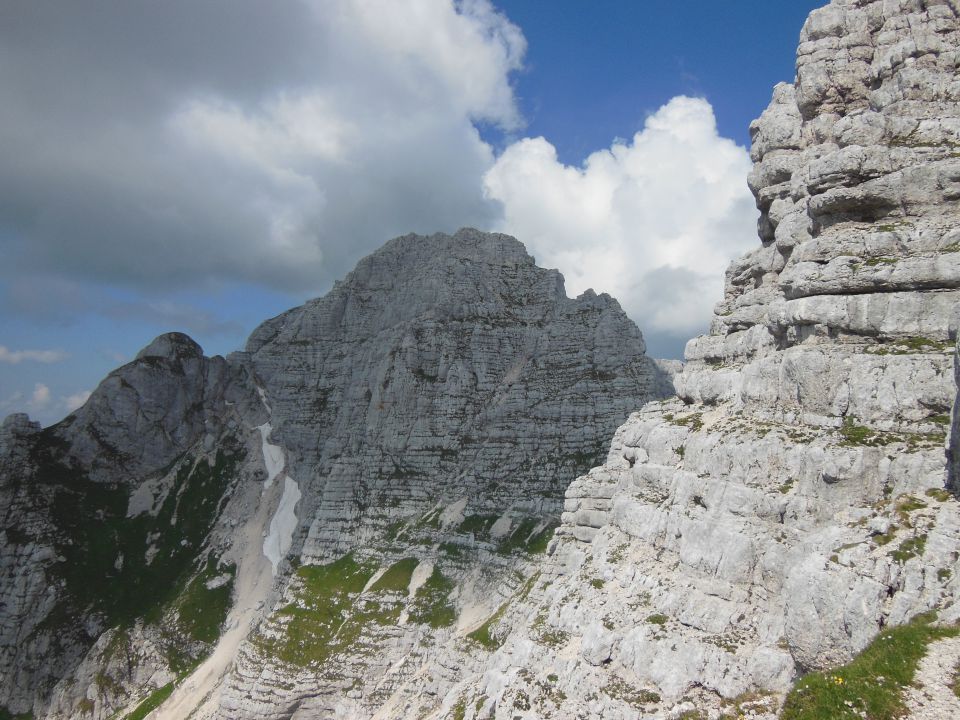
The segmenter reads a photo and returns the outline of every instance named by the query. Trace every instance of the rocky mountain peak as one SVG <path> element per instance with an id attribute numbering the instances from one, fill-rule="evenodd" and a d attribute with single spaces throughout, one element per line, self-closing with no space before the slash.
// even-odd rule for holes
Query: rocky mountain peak
<path id="1" fill-rule="evenodd" d="M 267 321 L 252 333 L 245 351 L 207 359 L 194 341 L 179 332 L 162 335 L 101 383 L 81 409 L 31 442 L 9 431 L 13 447 L 0 459 L 2 499 L 16 528 L 5 537 L 17 547 L 7 554 L 14 563 L 0 635 L 0 663 L 18 670 L 1 689 L 0 703 L 18 712 L 31 705 L 48 718 L 73 716 L 81 702 L 74 690 L 109 675 L 112 689 L 90 703 L 102 717 L 129 703 L 129 692 L 141 692 L 143 679 L 117 660 L 112 647 L 150 647 L 134 667 L 165 682 L 179 671 L 166 654 L 173 643 L 182 644 L 191 659 L 205 657 L 213 648 L 186 618 L 193 599 L 236 589 L 221 645 L 195 673 L 220 687 L 222 708 L 238 705 L 264 718 L 307 701 L 324 704 L 335 689 L 309 674 L 279 690 L 272 681 L 314 656 L 277 648 L 303 644 L 288 629 L 286 607 L 303 596 L 315 569 L 347 567 L 364 578 L 402 566 L 428 585 L 433 611 L 416 589 L 390 600 L 389 612 L 414 621 L 364 624 L 357 640 L 382 648 L 377 663 L 369 667 L 354 662 L 350 646 L 318 663 L 321 673 L 347 672 L 359 682 L 380 676 L 385 687 L 403 679 L 385 671 L 411 644 L 449 635 L 458 615 L 481 612 L 513 586 L 547 544 L 570 479 L 602 459 L 612 430 L 645 399 L 669 394 L 667 375 L 645 355 L 641 334 L 612 298 L 590 292 L 569 300 L 558 271 L 539 268 L 517 239 L 465 229 L 455 234 L 399 237 L 365 259 L 326 295 Z M 153 610 L 144 596 L 107 602 L 75 577 L 82 570 L 125 599 L 127 585 L 161 586 Z M 112 544 L 88 550 L 91 528 L 64 510 L 66 499 L 102 520 Z M 161 717 L 182 718 L 197 706 L 187 684 L 170 699 Z M 57 598 L 36 601 L 50 581 L 62 588 Z M 62 624 L 71 615 L 90 618 L 82 631 Z M 376 707 L 377 695 L 364 696 L 355 709 Z"/>
<path id="2" fill-rule="evenodd" d="M 170 360 L 199 359 L 203 357 L 203 351 L 199 344 L 187 335 L 179 332 L 171 332 L 160 335 L 151 342 L 136 355 L 137 360 L 152 357 L 158 357 Z"/>

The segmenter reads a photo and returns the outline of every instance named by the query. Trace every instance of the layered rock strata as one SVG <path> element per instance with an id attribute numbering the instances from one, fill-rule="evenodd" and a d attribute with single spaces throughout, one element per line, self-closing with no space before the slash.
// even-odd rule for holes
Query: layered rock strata
<path id="1" fill-rule="evenodd" d="M 795 84 L 777 86 L 770 106 L 752 126 L 754 166 L 749 180 L 760 210 L 760 247 L 732 265 L 709 334 L 687 344 L 685 369 L 674 378 L 679 399 L 647 405 L 616 432 L 607 462 L 571 484 L 551 555 L 525 593 L 494 618 L 491 631 L 503 644 L 439 700 L 436 717 L 710 717 L 745 712 L 771 716 L 798 674 L 847 662 L 884 627 L 933 609 L 948 623 L 959 618 L 960 507 L 948 488 L 956 488 L 956 435 L 947 440 L 957 390 L 955 345 L 960 279 L 960 23 L 956 3 L 912 0 L 837 0 L 810 15 L 801 33 Z"/>
<path id="2" fill-rule="evenodd" d="M 637 398 L 669 394 L 667 376 L 644 355 L 641 335 L 610 297 L 588 292 L 573 301 L 565 297 L 561 275 L 538 268 L 519 242 L 507 236 L 461 231 L 455 236 L 401 237 L 364 261 L 325 297 L 266 322 L 252 334 L 245 352 L 235 358 L 253 367 L 271 402 L 274 440 L 285 449 L 288 472 L 303 494 L 293 549 L 306 566 L 331 563 L 366 591 L 325 599 L 326 609 L 314 605 L 313 569 L 303 566 L 257 634 L 241 650 L 216 717 L 372 716 L 409 677 L 431 672 L 441 647 L 451 646 L 444 662 L 458 663 L 453 645 L 475 618 L 493 611 L 532 566 L 533 549 L 553 531 L 569 479 L 604 455 L 616 419 L 637 407 Z M 332 603 L 347 621 L 335 632 L 319 617 Z M 400 584 L 378 591 L 377 573 L 390 568 Z"/>
<path id="3" fill-rule="evenodd" d="M 245 351 L 207 359 L 193 341 L 180 333 L 162 336 L 102 383 L 84 407 L 56 426 L 42 430 L 21 415 L 7 419 L 0 432 L 0 506 L 3 510 L 0 708 L 50 718 L 87 716 L 96 720 L 159 705 L 154 717 L 288 717 L 300 707 L 352 716 L 373 715 L 398 684 L 429 662 L 422 644 L 457 636 L 456 627 L 495 608 L 498 594 L 509 593 L 543 548 L 559 518 L 564 490 L 571 479 L 601 459 L 614 428 L 645 399 L 670 394 L 669 378 L 645 355 L 641 334 L 610 297 L 590 292 L 568 300 L 559 273 L 538 268 L 517 240 L 465 229 L 453 236 L 399 237 L 365 260 L 327 295 L 265 323 L 253 333 Z"/>

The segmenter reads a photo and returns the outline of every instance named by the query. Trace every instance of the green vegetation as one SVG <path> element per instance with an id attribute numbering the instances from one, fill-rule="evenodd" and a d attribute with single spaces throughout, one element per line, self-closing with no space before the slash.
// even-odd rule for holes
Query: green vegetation
<path id="1" fill-rule="evenodd" d="M 621 543 L 612 549 L 608 550 L 607 557 L 607 562 L 613 564 L 618 564 L 624 560 L 626 552 L 629 548 L 629 543 Z"/>
<path id="2" fill-rule="evenodd" d="M 892 541 L 895 536 L 898 529 L 896 525 L 891 525 L 887 532 L 879 534 L 873 536 L 872 539 L 879 547 L 887 544 Z"/>
<path id="3" fill-rule="evenodd" d="M 295 573 L 299 585 L 292 602 L 271 616 L 270 630 L 255 637 L 254 642 L 261 650 L 297 667 L 319 667 L 341 653 L 362 654 L 374 650 L 364 641 L 372 627 L 394 625 L 399 621 L 413 573 L 420 561 L 411 557 L 396 561 L 364 592 L 376 569 L 372 563 L 360 563 L 350 553 L 326 565 L 301 566 Z M 432 574 L 418 589 L 409 606 L 410 621 L 436 628 L 451 626 L 456 620 L 456 610 L 449 597 L 455 585 L 435 566 Z"/>
<path id="4" fill-rule="evenodd" d="M 927 535 L 924 534 L 909 538 L 903 541 L 898 548 L 890 553 L 890 557 L 901 564 L 914 557 L 922 555 L 924 551 Z"/>
<path id="5" fill-rule="evenodd" d="M 547 624 L 548 611 L 542 607 L 531 625 L 531 636 L 537 642 L 543 645 L 554 648 L 560 647 L 566 644 L 569 640 L 571 634 L 561 629 L 552 627 Z"/>
<path id="6" fill-rule="evenodd" d="M 175 687 L 174 683 L 169 683 L 155 691 L 143 701 L 130 713 L 123 720 L 142 720 L 154 710 L 160 706 L 172 693 Z"/>
<path id="7" fill-rule="evenodd" d="M 498 554 L 507 555 L 517 552 L 524 552 L 532 554 L 542 554 L 546 549 L 558 524 L 553 521 L 537 532 L 537 528 L 543 520 L 535 517 L 530 517 L 522 520 L 508 536 L 502 539 L 497 549 Z"/>
<path id="8" fill-rule="evenodd" d="M 384 537 L 389 543 L 397 539 L 400 535 L 405 533 L 406 529 L 406 522 L 399 520 L 388 525 L 385 530 Z"/>
<path id="9" fill-rule="evenodd" d="M 528 539 L 526 543 L 526 551 L 531 554 L 541 554 L 545 553 L 550 542 L 559 523 L 554 521 L 547 524 L 545 528 Z"/>
<path id="10" fill-rule="evenodd" d="M 401 592 L 406 593 L 409 586 L 413 572 L 419 563 L 419 559 L 410 557 L 400 560 L 395 563 L 379 578 L 374 582 L 370 589 L 372 591 L 384 591 Z"/>
<path id="11" fill-rule="evenodd" d="M 452 716 L 453 720 L 464 720 L 466 713 L 466 698 L 461 696 L 453 707 L 452 710 Z"/>
<path id="12" fill-rule="evenodd" d="M 778 703 L 775 695 L 765 691 L 747 691 L 731 699 L 725 699 L 720 703 L 723 711 L 718 720 L 732 720 L 736 718 L 740 720 L 749 715 L 754 715 L 758 713 L 775 713 Z"/>
<path id="13" fill-rule="evenodd" d="M 664 416 L 670 422 L 675 425 L 688 427 L 695 432 L 701 430 L 704 424 L 702 419 L 703 413 L 699 412 L 695 412 L 685 416 L 684 417 Z"/>
<path id="14" fill-rule="evenodd" d="M 668 622 L 669 618 L 663 614 L 658 613 L 650 615 L 646 618 L 646 622 L 656 625 L 664 625 Z"/>
<path id="15" fill-rule="evenodd" d="M 893 265 L 898 262 L 898 258 L 883 256 L 878 257 L 873 257 L 866 260 L 864 264 L 870 267 L 874 267 L 882 264 L 887 265 Z"/>
<path id="16" fill-rule="evenodd" d="M 919 509 L 926 508 L 927 504 L 921 500 L 915 497 L 907 495 L 902 497 L 898 502 L 896 506 L 896 510 L 901 516 L 905 514 Z"/>
<path id="17" fill-rule="evenodd" d="M 946 502 L 953 498 L 952 493 L 944 488 L 930 488 L 925 493 L 926 496 L 940 502 Z"/>
<path id="18" fill-rule="evenodd" d="M 459 558 L 463 556 L 463 548 L 458 544 L 451 542 L 442 542 L 439 546 L 439 550 L 450 558 Z"/>
<path id="19" fill-rule="evenodd" d="M 441 526 L 440 520 L 442 509 L 437 507 L 423 515 L 416 525 L 417 529 L 428 528 L 438 530 Z"/>
<path id="20" fill-rule="evenodd" d="M 524 690 L 517 690 L 513 703 L 513 707 L 522 711 L 529 711 L 531 708 L 530 698 Z"/>
<path id="21" fill-rule="evenodd" d="M 214 462 L 181 458 L 175 482 L 155 517 L 147 513 L 127 518 L 129 488 L 121 483 L 90 482 L 77 468 L 64 465 L 56 458 L 65 456 L 64 449 L 52 433 L 45 432 L 33 453 L 38 470 L 31 490 L 38 496 L 38 504 L 48 502 L 53 522 L 64 531 L 65 541 L 56 547 L 63 560 L 52 567 L 50 583 L 64 582 L 63 598 L 39 630 L 52 630 L 71 625 L 73 618 L 90 614 L 101 615 L 106 626 L 130 627 L 139 617 L 155 623 L 185 587 L 194 571 L 193 563 L 217 517 L 223 497 L 234 478 L 236 465 L 243 459 L 243 448 L 237 441 L 218 451 Z M 156 551 L 148 562 L 146 553 L 151 544 Z M 114 451 L 118 463 L 123 458 Z"/>
<path id="22" fill-rule="evenodd" d="M 475 630 L 469 633 L 467 637 L 480 644 L 488 650 L 492 651 L 497 649 L 503 644 L 504 638 L 498 636 L 493 632 L 493 628 L 499 623 L 509 606 L 509 601 L 503 603 L 491 617 Z"/>
<path id="23" fill-rule="evenodd" d="M 329 564 L 302 566 L 295 573 L 302 585 L 295 600 L 277 613 L 278 619 L 287 621 L 283 635 L 276 639 L 259 636 L 255 641 L 261 649 L 291 664 L 302 667 L 322 664 L 336 653 L 351 648 L 367 623 L 392 624 L 399 618 L 400 606 L 395 603 L 383 607 L 379 602 L 359 602 L 359 595 L 375 570 L 368 564 L 358 564 L 350 553 Z"/>
<path id="24" fill-rule="evenodd" d="M 921 434 L 917 433 L 898 433 L 881 431 L 857 424 L 856 420 L 850 416 L 845 416 L 838 431 L 841 438 L 840 445 L 846 447 L 864 446 L 869 447 L 880 447 L 895 443 L 904 443 L 908 453 L 919 449 L 929 449 L 942 445 L 946 434 L 942 432 Z"/>
<path id="25" fill-rule="evenodd" d="M 180 628 L 195 640 L 212 644 L 219 639 L 221 628 L 229 611 L 233 582 L 236 570 L 235 566 L 231 565 L 218 570 L 216 560 L 210 558 L 205 569 L 191 580 L 175 602 Z M 223 574 L 231 576 L 228 581 L 212 589 L 207 587 L 207 583 Z"/>
<path id="26" fill-rule="evenodd" d="M 951 343 L 918 336 L 914 336 L 903 339 L 895 339 L 883 344 L 870 346 L 864 351 L 872 354 L 881 355 L 898 355 L 950 351 L 953 347 Z"/>
<path id="27" fill-rule="evenodd" d="M 960 629 L 936 627 L 931 624 L 934 618 L 930 615 L 921 615 L 905 626 L 885 630 L 856 658 L 848 665 L 830 671 L 809 674 L 802 678 L 787 697 L 781 716 L 782 720 L 834 720 L 864 718 L 876 720 L 902 717 L 906 710 L 901 693 L 913 680 L 917 666 L 931 641 L 958 635 Z"/>
<path id="28" fill-rule="evenodd" d="M 855 420 L 852 417 L 848 416 L 843 419 L 839 432 L 843 439 L 840 444 L 843 446 L 882 446 L 894 441 L 885 433 L 875 431 L 868 427 L 856 424 Z"/>
<path id="29" fill-rule="evenodd" d="M 490 529 L 498 517 L 494 515 L 467 515 L 458 528 L 458 532 L 464 534 L 473 534 L 479 540 L 488 540 Z"/>
<path id="30" fill-rule="evenodd" d="M 645 704 L 658 703 L 662 700 L 659 694 L 653 691 L 634 687 L 620 678 L 614 677 L 602 688 L 603 692 L 613 699 L 620 700 L 629 704 L 635 708 L 641 709 Z"/>
<path id="31" fill-rule="evenodd" d="M 8 710 L 6 708 L 0 707 L 0 720 L 33 720 L 32 712 L 17 714 L 12 713 Z"/>
<path id="32" fill-rule="evenodd" d="M 421 624 L 425 624 L 434 629 L 451 626 L 456 622 L 456 607 L 449 600 L 449 596 L 456 585 L 440 571 L 439 567 L 435 566 L 431 575 L 417 591 L 409 612 L 409 617 L 411 621 Z"/>

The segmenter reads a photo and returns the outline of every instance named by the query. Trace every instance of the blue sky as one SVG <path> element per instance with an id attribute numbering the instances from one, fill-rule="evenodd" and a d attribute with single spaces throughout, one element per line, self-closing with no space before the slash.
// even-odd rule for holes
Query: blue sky
<path id="1" fill-rule="evenodd" d="M 680 356 L 685 339 L 706 328 L 727 260 L 754 245 L 752 201 L 745 189 L 747 125 L 767 104 L 774 82 L 792 80 L 795 46 L 804 18 L 820 2 L 570 2 L 421 0 L 360 5 L 350 0 L 296 0 L 268 7 L 253 0 L 117 4 L 94 0 L 81 7 L 20 4 L 0 29 L 0 151 L 6 159 L 0 177 L 0 415 L 23 410 L 46 423 L 58 420 L 108 373 L 162 331 L 186 330 L 211 354 L 239 349 L 257 323 L 326 290 L 364 255 L 395 235 L 475 226 L 514 233 L 543 264 L 563 270 L 571 295 L 590 287 L 613 294 L 641 327 L 655 356 Z"/>

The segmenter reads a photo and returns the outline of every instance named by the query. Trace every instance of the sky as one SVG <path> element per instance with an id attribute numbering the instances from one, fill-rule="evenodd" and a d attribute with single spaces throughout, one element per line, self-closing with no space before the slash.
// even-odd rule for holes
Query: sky
<path id="1" fill-rule="evenodd" d="M 706 331 L 728 261 L 756 246 L 756 209 L 747 188 L 749 123 L 768 104 L 774 83 L 792 80 L 797 37 L 807 13 L 822 2 L 810 0 L 667 1 L 493 0 L 189 0 L 63 3 L 18 1 L 0 7 L 0 347 L 0 416 L 22 411 L 48 425 L 78 406 L 103 377 L 163 331 L 186 331 L 212 355 L 240 349 L 256 324 L 325 291 L 362 257 L 401 233 L 450 232 L 466 225 L 516 235 L 543 266 L 561 269 L 570 297 L 590 288 L 613 295 L 640 328 L 654 357 L 681 357 L 685 340 Z"/>

